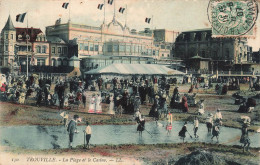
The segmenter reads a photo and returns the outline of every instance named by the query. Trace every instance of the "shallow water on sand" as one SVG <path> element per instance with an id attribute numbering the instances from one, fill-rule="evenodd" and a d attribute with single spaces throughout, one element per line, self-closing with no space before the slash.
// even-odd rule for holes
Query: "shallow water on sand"
<path id="1" fill-rule="evenodd" d="M 166 129 L 161 125 L 165 125 L 165 122 L 160 122 L 160 126 L 156 126 L 156 122 L 147 122 L 145 125 L 145 130 L 142 135 L 142 137 L 140 137 L 138 132 L 136 131 L 137 125 L 92 125 L 92 133 L 90 141 L 91 144 L 111 144 L 115 145 L 122 144 L 147 144 L 170 143 L 181 143 L 182 141 L 178 135 L 178 133 L 181 129 L 184 123 L 185 122 L 173 122 L 172 131 L 168 135 Z M 0 139 L 1 145 L 6 145 L 30 149 L 44 149 L 67 148 L 69 141 L 69 136 L 67 131 L 64 126 L 10 126 L 6 127 L 0 127 Z M 232 145 L 241 145 L 239 142 L 241 134 L 241 130 L 235 128 L 221 127 L 219 139 L 219 144 Z M 205 124 L 200 124 L 198 131 L 199 139 L 194 139 L 193 131 L 193 127 L 192 123 L 188 123 L 188 132 L 192 135 L 192 139 L 187 132 L 186 135 L 185 141 L 190 142 L 197 142 L 216 143 L 216 137 L 211 141 L 211 135 L 207 133 L 207 129 Z M 73 147 L 79 145 L 84 144 L 84 135 L 83 131 L 86 126 L 78 126 L 77 128 L 80 133 L 74 134 L 74 138 Z M 251 147 L 260 147 L 260 133 L 250 133 Z"/>

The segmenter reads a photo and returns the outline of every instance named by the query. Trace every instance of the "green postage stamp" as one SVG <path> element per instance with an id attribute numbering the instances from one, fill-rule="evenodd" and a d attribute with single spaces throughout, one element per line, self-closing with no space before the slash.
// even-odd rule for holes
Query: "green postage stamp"
<path id="1" fill-rule="evenodd" d="M 258 5 L 256 1 L 254 0 L 210 0 L 208 12 L 210 21 L 212 25 L 212 36 L 215 37 L 254 37 L 256 28 L 255 25 L 257 19 L 258 13 Z"/>

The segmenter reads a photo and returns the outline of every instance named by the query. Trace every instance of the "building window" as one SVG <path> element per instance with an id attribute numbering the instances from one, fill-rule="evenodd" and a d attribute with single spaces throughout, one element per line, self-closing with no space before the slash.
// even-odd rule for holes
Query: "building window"
<path id="1" fill-rule="evenodd" d="M 204 49 L 202 52 L 202 57 L 205 57 L 206 56 L 205 51 Z"/>
<path id="2" fill-rule="evenodd" d="M 80 48 L 78 49 L 83 50 L 83 43 L 80 43 Z"/>
<path id="3" fill-rule="evenodd" d="M 63 53 L 66 54 L 67 54 L 67 47 L 63 47 Z"/>
<path id="4" fill-rule="evenodd" d="M 217 58 L 217 51 L 213 51 L 213 57 L 216 58 Z"/>
<path id="5" fill-rule="evenodd" d="M 130 52 L 131 47 L 129 46 L 131 45 L 127 45 L 126 48 L 126 52 Z"/>
<path id="6" fill-rule="evenodd" d="M 13 39 L 13 34 L 11 34 L 11 39 Z"/>
<path id="7" fill-rule="evenodd" d="M 229 49 L 226 49 L 226 54 L 225 52 L 226 58 L 227 59 L 229 59 Z"/>
<path id="8" fill-rule="evenodd" d="M 131 52 L 134 53 L 135 46 L 133 44 L 131 47 Z"/>
<path id="9" fill-rule="evenodd" d="M 57 61 L 57 66 L 61 66 L 62 65 L 62 61 L 63 60 L 59 59 Z"/>
<path id="10" fill-rule="evenodd" d="M 165 45 L 161 45 L 161 49 L 165 49 Z"/>
<path id="11" fill-rule="evenodd" d="M 52 53 L 55 54 L 55 47 L 52 47 Z"/>
<path id="12" fill-rule="evenodd" d="M 118 52 L 119 50 L 119 45 L 113 45 L 113 50 L 114 52 Z"/>
<path id="13" fill-rule="evenodd" d="M 119 50 L 120 52 L 124 52 L 125 50 L 125 45 L 119 45 Z"/>
<path id="14" fill-rule="evenodd" d="M 94 47 L 93 43 L 90 43 L 90 45 L 89 43 L 90 51 L 94 51 Z"/>
<path id="15" fill-rule="evenodd" d="M 88 51 L 89 47 L 88 49 L 88 44 L 86 44 L 88 43 L 84 44 L 84 50 L 87 51 Z"/>
<path id="16" fill-rule="evenodd" d="M 166 49 L 170 50 L 172 48 L 169 46 L 167 46 Z"/>
<path id="17" fill-rule="evenodd" d="M 162 57 L 164 57 L 164 54 L 162 54 Z"/>
<path id="18" fill-rule="evenodd" d="M 37 46 L 36 49 L 37 53 L 41 53 L 41 46 Z"/>
<path id="19" fill-rule="evenodd" d="M 66 66 L 68 65 L 68 60 L 66 59 L 63 60 L 63 65 Z"/>
<path id="20" fill-rule="evenodd" d="M 170 57 L 169 53 L 167 56 L 168 57 Z"/>
<path id="21" fill-rule="evenodd" d="M 61 53 L 62 49 L 61 51 L 61 47 L 58 47 L 58 53 Z"/>
<path id="22" fill-rule="evenodd" d="M 112 47 L 113 49 L 112 45 L 108 45 L 107 50 L 108 52 L 112 52 Z"/>
<path id="23" fill-rule="evenodd" d="M 40 66 L 45 66 L 45 59 L 37 59 L 37 65 Z"/>
<path id="24" fill-rule="evenodd" d="M 148 55 L 151 55 L 152 54 L 152 50 L 150 49 L 148 49 Z"/>
<path id="25" fill-rule="evenodd" d="M 46 46 L 42 46 L 42 53 L 46 53 Z"/>
<path id="26" fill-rule="evenodd" d="M 99 45 L 95 45 L 95 51 L 99 51 Z"/>
<path id="27" fill-rule="evenodd" d="M 4 50 L 7 51 L 8 51 L 8 45 L 5 45 Z"/>
<path id="28" fill-rule="evenodd" d="M 153 55 L 155 55 L 155 50 L 153 50 Z"/>
<path id="29" fill-rule="evenodd" d="M 8 39 L 8 34 L 5 34 L 5 39 Z"/>

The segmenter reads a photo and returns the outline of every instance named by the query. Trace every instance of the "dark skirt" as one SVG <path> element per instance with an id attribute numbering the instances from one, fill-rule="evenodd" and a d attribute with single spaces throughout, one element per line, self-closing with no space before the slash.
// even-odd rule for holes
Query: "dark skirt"
<path id="1" fill-rule="evenodd" d="M 214 128 L 212 131 L 212 135 L 214 136 L 218 136 L 219 135 L 219 131 L 216 131 Z"/>
<path id="2" fill-rule="evenodd" d="M 212 128 L 212 123 L 205 123 L 207 124 L 207 128 Z"/>
<path id="3" fill-rule="evenodd" d="M 137 131 L 144 131 L 145 125 L 145 121 L 140 121 L 139 125 L 138 123 Z"/>

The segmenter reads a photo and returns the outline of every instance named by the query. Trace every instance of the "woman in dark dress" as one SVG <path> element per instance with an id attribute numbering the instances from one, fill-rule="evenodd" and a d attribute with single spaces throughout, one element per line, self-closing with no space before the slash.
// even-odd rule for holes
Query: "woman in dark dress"
<path id="1" fill-rule="evenodd" d="M 144 118 L 141 118 L 141 119 L 136 122 L 138 122 L 137 131 L 139 131 L 139 136 L 142 136 L 142 131 L 144 131 L 145 127 L 145 122 Z"/>
<path id="2" fill-rule="evenodd" d="M 181 138 L 182 140 L 183 138 L 183 143 L 186 136 L 187 128 L 187 122 L 185 122 L 183 127 L 182 128 L 179 133 L 179 135 Z"/>

